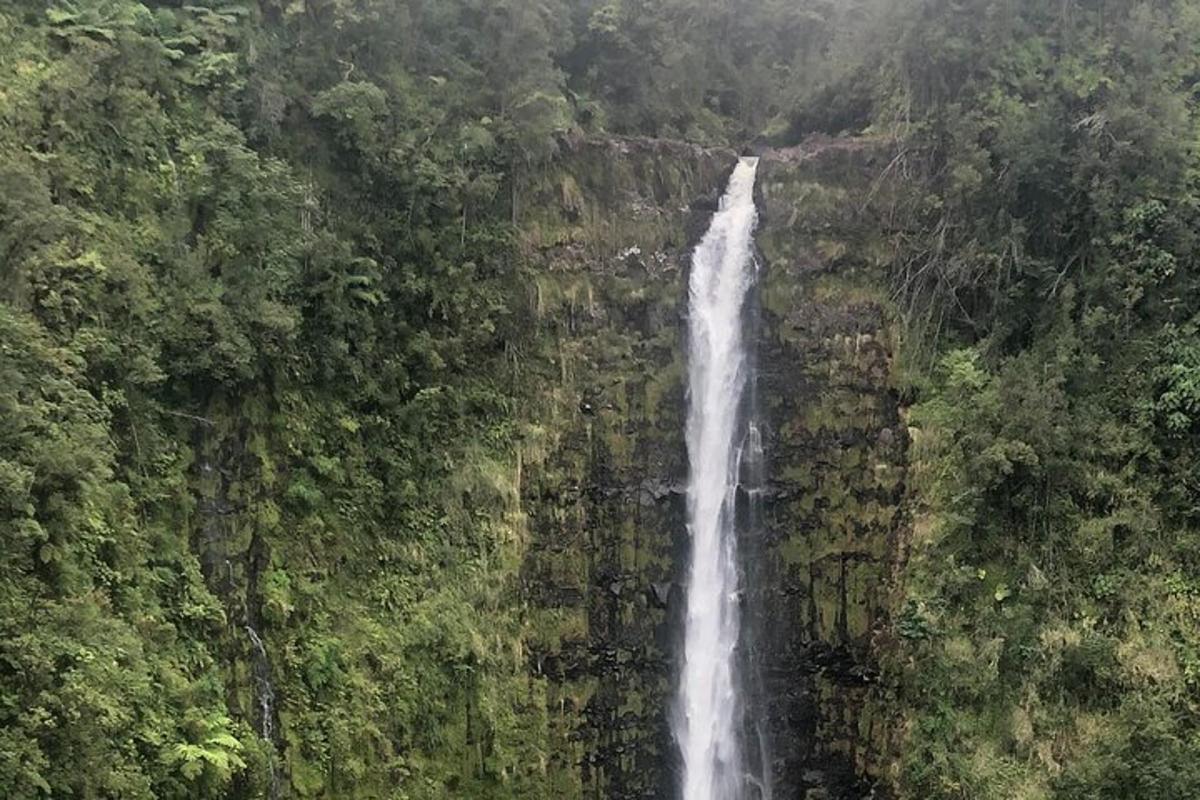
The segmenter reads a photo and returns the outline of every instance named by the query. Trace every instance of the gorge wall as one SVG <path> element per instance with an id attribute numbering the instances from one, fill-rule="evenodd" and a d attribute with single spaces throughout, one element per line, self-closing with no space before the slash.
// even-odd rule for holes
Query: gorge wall
<path id="1" fill-rule="evenodd" d="M 578 798 L 648 800 L 674 796 L 676 756 L 668 725 L 683 607 L 682 574 L 686 559 L 685 335 L 689 254 L 708 224 L 738 154 L 659 139 L 566 141 L 557 162 L 520 184 L 514 297 L 524 329 L 499 352 L 471 356 L 510 405 L 464 454 L 418 428 L 419 456 L 448 470 L 439 492 L 416 500 L 404 484 L 363 482 L 384 467 L 369 460 L 365 438 L 384 437 L 387 452 L 413 452 L 390 418 L 369 407 L 353 413 L 332 397 L 305 416 L 283 401 L 214 394 L 201 417 L 179 421 L 193 436 L 191 543 L 208 588 L 222 606 L 220 649 L 228 708 L 258 738 L 236 796 L 383 797 L 400 784 L 410 797 Z M 775 797 L 860 798 L 885 785 L 895 729 L 879 657 L 885 653 L 893 584 L 906 522 L 902 508 L 906 439 L 893 386 L 892 360 L 898 344 L 883 280 L 887 217 L 894 200 L 886 146 L 869 140 L 813 140 L 795 149 L 762 153 L 758 189 L 761 278 L 753 304 L 758 317 L 756 396 L 763 427 L 767 478 L 762 523 L 745 543 L 745 610 L 762 679 L 760 704 L 770 734 Z M 311 511 L 313 487 L 340 500 L 336 516 Z M 404 540 L 415 524 L 429 536 Z"/>
<path id="2" fill-rule="evenodd" d="M 553 682 L 552 704 L 564 715 L 565 736 L 575 742 L 565 759 L 579 764 L 585 796 L 620 798 L 662 797 L 671 791 L 672 746 L 666 722 L 671 682 L 671 613 L 679 604 L 676 569 L 686 551 L 682 495 L 685 472 L 682 324 L 688 251 L 705 227 L 736 155 L 648 141 L 580 142 L 533 196 L 534 217 L 522 221 L 534 269 L 542 350 L 520 382 L 540 388 L 528 413 L 552 432 L 542 466 L 532 471 L 524 492 L 532 539 L 522 578 L 536 619 L 531 669 Z"/>
<path id="3" fill-rule="evenodd" d="M 545 434 L 530 451 L 522 501 L 531 531 L 521 579 L 531 612 L 530 670 L 550 683 L 549 704 L 560 723 L 562 769 L 576 762 L 583 796 L 618 799 L 670 797 L 675 756 L 666 723 L 682 603 L 679 570 L 686 555 L 683 340 L 688 253 L 706 226 L 736 154 L 648 140 L 576 142 L 553 172 L 532 189 L 521 224 L 535 299 L 538 350 L 514 368 L 521 384 L 536 387 L 523 413 Z M 759 643 L 778 797 L 862 797 L 885 769 L 892 732 L 876 655 L 887 646 L 889 599 L 905 519 L 901 510 L 906 439 L 892 385 L 892 359 L 897 343 L 880 274 L 888 256 L 883 231 L 891 197 L 885 146 L 866 140 L 811 141 L 793 150 L 765 152 L 760 174 L 761 320 L 756 393 L 764 421 L 768 480 L 764 522 L 754 541 L 746 542 L 748 616 Z"/>
<path id="4" fill-rule="evenodd" d="M 906 438 L 893 385 L 892 359 L 899 344 L 881 274 L 889 258 L 884 219 L 893 201 L 887 175 L 888 149 L 875 141 L 814 141 L 790 151 L 767 154 L 762 172 L 760 245 L 765 259 L 758 398 L 764 413 L 768 484 L 763 541 L 757 544 L 756 609 L 760 609 L 766 695 L 782 796 L 864 797 L 886 769 L 892 732 L 878 660 L 886 649 L 891 590 L 905 523 L 902 507 Z"/>

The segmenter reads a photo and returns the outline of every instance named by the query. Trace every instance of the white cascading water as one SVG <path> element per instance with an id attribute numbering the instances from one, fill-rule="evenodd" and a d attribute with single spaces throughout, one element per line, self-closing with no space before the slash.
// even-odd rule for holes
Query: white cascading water
<path id="1" fill-rule="evenodd" d="M 748 378 L 748 360 L 743 338 L 743 307 L 756 275 L 751 241 L 757 218 L 753 194 L 758 159 L 743 158 L 734 170 L 726 192 L 704 238 L 693 252 L 689 291 L 689 401 L 686 435 L 690 471 L 687 493 L 687 519 L 691 542 L 683 666 L 672 728 L 682 756 L 682 800 L 736 800 L 742 796 L 743 770 L 740 740 L 742 704 L 736 665 L 740 622 L 735 504 L 739 469 L 740 415 Z"/>

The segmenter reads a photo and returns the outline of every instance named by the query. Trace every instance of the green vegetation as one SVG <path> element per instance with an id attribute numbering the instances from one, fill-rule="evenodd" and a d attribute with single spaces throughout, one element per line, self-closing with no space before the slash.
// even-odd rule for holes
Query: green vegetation
<path id="1" fill-rule="evenodd" d="M 894 688 L 895 762 L 881 770 L 898 798 L 1109 800 L 1189 797 L 1200 782 L 1200 452 L 1200 288 L 1196 284 L 1200 10 L 1187 0 L 858 0 L 573 0 L 323 0 L 162 4 L 129 0 L 0 1 L 0 680 L 0 796 L 15 798 L 391 797 L 571 798 L 585 792 L 574 722 L 591 687 L 559 691 L 529 657 L 586 638 L 587 619 L 530 601 L 526 483 L 550 490 L 582 477 L 581 452 L 630 463 L 632 436 L 618 421 L 569 454 L 546 452 L 562 436 L 592 437 L 563 421 L 593 382 L 615 417 L 652 425 L 674 396 L 667 269 L 617 277 L 550 262 L 575 248 L 612 255 L 635 236 L 679 248 L 679 218 L 596 210 L 640 179 L 647 205 L 709 190 L 720 170 L 680 147 L 616 184 L 562 169 L 561 153 L 582 136 L 649 135 L 713 145 L 795 144 L 808 134 L 862 133 L 895 147 L 880 176 L 903 186 L 889 229 L 862 234 L 891 242 L 895 259 L 872 267 L 902 322 L 900 370 L 908 408 L 910 537 L 883 677 Z M 584 566 L 560 552 L 554 569 L 588 589 Z M 637 336 L 602 331 L 609 318 L 654 328 Z M 661 567 L 663 551 L 613 557 Z M 572 500 L 540 498 L 565 520 Z M 776 282 L 767 304 L 792 302 Z M 265 675 L 276 701 L 262 710 Z"/>
<path id="2" fill-rule="evenodd" d="M 263 795 L 274 749 L 257 734 L 273 727 L 291 786 L 298 795 L 380 796 L 406 778 L 405 797 L 440 796 L 451 758 L 429 761 L 426 754 L 474 746 L 454 728 L 472 724 L 491 731 L 498 743 L 471 776 L 506 779 L 513 794 L 525 794 L 529 719 L 513 718 L 513 692 L 526 692 L 522 666 L 503 642 L 519 632 L 499 601 L 512 556 L 503 513 L 483 515 L 463 498 L 511 509 L 508 400 L 467 357 L 499 348 L 519 310 L 507 219 L 492 203 L 505 162 L 525 155 L 524 128 L 485 130 L 459 121 L 484 100 L 463 95 L 480 67 L 447 57 L 448 80 L 407 74 L 400 63 L 340 51 L 340 36 L 313 37 L 313 31 L 348 29 L 351 49 L 364 48 L 369 25 L 377 51 L 405 32 L 335 8 L 254 9 L 238 5 L 163 8 L 114 2 L 0 9 L 4 84 L 0 99 L 0 228 L 3 244 L 2 433 L 4 557 L 0 793 L 7 797 L 214 797 Z M 250 624 L 264 630 L 281 704 L 265 720 L 252 693 Z"/>
<path id="3" fill-rule="evenodd" d="M 915 195 L 900 227 L 893 285 L 913 346 L 903 355 L 911 386 L 913 532 L 896 632 L 902 641 L 890 664 L 903 720 L 897 780 L 901 796 L 928 798 L 1168 798 L 1194 794 L 1200 750 L 1196 684 L 1198 545 L 1194 467 L 1196 352 L 1197 125 L 1195 83 L 1200 65 L 1199 10 L 1188 2 L 1049 3 L 922 2 L 887 19 L 900 45 L 849 70 L 849 92 L 863 74 L 877 75 L 874 125 L 902 137 L 896 163 Z"/>

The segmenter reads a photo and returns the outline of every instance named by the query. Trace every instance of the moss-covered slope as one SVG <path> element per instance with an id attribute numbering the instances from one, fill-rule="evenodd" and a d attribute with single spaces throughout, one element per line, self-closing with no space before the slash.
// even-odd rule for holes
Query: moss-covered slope
<path id="1" fill-rule="evenodd" d="M 778 786 L 785 795 L 854 796 L 884 768 L 889 748 L 890 719 L 878 666 L 880 649 L 886 647 L 893 569 L 905 518 L 901 506 L 905 474 L 906 434 L 900 422 L 892 365 L 899 338 L 882 276 L 889 257 L 884 230 L 892 199 L 887 145 L 873 140 L 810 140 L 796 149 L 766 152 L 760 173 L 762 217 L 759 240 L 764 260 L 758 397 L 765 425 L 768 489 L 762 540 L 755 543 L 756 575 L 752 605 L 763 633 L 759 637 Z"/>

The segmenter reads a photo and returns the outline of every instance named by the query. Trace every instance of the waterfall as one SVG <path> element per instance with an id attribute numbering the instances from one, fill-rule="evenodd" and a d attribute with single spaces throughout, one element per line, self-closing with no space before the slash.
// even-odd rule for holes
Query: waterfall
<path id="1" fill-rule="evenodd" d="M 744 428 L 743 409 L 750 366 L 743 338 L 743 308 L 756 276 L 751 239 L 757 219 L 753 193 L 758 159 L 744 158 L 737 165 L 708 231 L 693 253 L 689 290 L 688 381 L 689 399 L 686 433 L 688 456 L 687 521 L 691 544 L 682 670 L 672 729 L 682 757 L 682 800 L 740 800 L 745 782 L 742 741 L 744 701 L 737 670 L 740 612 L 735 510 Z"/>
<path id="2" fill-rule="evenodd" d="M 269 748 L 269 797 L 273 800 L 279 797 L 279 777 L 275 751 L 274 715 L 275 691 L 271 680 L 269 659 L 264 643 L 256 629 L 248 623 L 245 628 L 254 650 L 254 661 L 253 670 L 260 710 L 260 735 Z"/>

